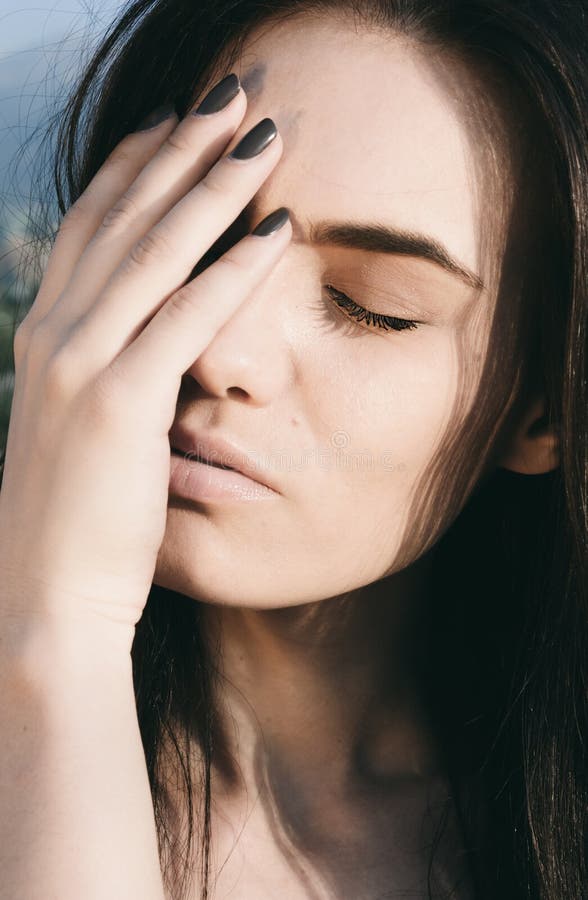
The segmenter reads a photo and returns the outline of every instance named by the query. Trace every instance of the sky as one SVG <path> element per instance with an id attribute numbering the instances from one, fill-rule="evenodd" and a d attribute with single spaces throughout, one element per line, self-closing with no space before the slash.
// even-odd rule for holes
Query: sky
<path id="1" fill-rule="evenodd" d="M 72 27 L 77 28 L 107 21 L 122 4 L 119 0 L 56 0 L 37 0 L 30 2 L 19 0 L 0 0 L 0 58 L 32 44 L 39 45 L 46 41 L 61 37 Z"/>
<path id="2" fill-rule="evenodd" d="M 18 210 L 24 196 L 30 191 L 30 166 L 27 161 L 35 152 L 35 129 L 41 128 L 57 98 L 62 94 L 69 81 L 74 78 L 85 54 L 125 4 L 122 0 L 15 0 L 0 0 L 0 228 L 17 227 L 15 219 L 19 219 Z M 23 159 L 23 146 L 30 137 Z"/>

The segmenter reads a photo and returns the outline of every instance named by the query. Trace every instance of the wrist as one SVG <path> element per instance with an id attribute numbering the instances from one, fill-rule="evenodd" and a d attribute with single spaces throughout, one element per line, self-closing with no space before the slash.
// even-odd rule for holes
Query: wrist
<path id="1" fill-rule="evenodd" d="M 121 677 L 132 674 L 131 648 L 134 637 L 134 627 L 126 626 L 85 614 L 69 615 L 61 610 L 54 613 L 47 610 L 23 613 L 8 610 L 4 605 L 0 611 L 1 657 L 0 666 L 9 679 L 20 684 L 59 679 L 62 674 L 67 678 L 97 678 L 103 680 L 108 673 L 114 672 Z"/>

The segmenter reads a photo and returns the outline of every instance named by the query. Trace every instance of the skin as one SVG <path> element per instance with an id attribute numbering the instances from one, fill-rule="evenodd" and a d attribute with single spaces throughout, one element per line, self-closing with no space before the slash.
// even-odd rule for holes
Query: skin
<path id="1" fill-rule="evenodd" d="M 439 760 L 418 695 L 419 640 L 431 595 L 430 551 L 449 523 L 441 514 L 424 522 L 427 541 L 418 536 L 414 508 L 434 458 L 472 406 L 482 377 L 497 296 L 496 261 L 481 242 L 481 203 L 488 201 L 493 178 L 481 178 L 471 135 L 448 94 L 447 80 L 437 76 L 415 46 L 388 34 L 365 33 L 332 18 L 291 21 L 251 35 L 235 67 L 248 96 L 248 110 L 230 148 L 262 117 L 273 117 L 284 140 L 283 158 L 258 192 L 255 222 L 282 204 L 291 208 L 294 233 L 291 244 L 271 274 L 221 329 L 183 377 L 175 421 L 234 441 L 270 465 L 280 493 L 266 503 L 186 506 L 172 496 L 154 581 L 203 603 L 205 632 L 222 671 L 216 694 L 228 756 L 216 760 L 213 775 L 213 834 L 220 889 L 254 897 L 376 897 L 386 889 L 407 889 L 428 855 L 418 856 L 413 869 L 390 849 L 398 837 L 420 853 L 419 828 L 429 790 L 438 799 L 445 796 Z M 443 243 L 454 257 L 486 283 L 482 290 L 469 286 L 428 260 L 306 243 L 308 223 L 324 219 L 369 221 L 426 233 Z M 529 475 L 558 465 L 554 435 L 532 427 L 544 409 L 538 396 L 520 419 L 500 463 Z M 322 288 L 330 283 L 372 311 L 426 322 L 415 331 L 389 332 L 347 321 Z M 495 184 L 495 219 L 483 218 L 499 248 L 510 209 Z M 456 74 L 474 83 L 466 69 Z"/>

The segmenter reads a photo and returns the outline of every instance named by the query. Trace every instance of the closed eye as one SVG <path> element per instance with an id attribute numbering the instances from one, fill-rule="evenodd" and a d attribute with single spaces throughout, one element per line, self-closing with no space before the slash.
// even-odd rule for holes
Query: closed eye
<path id="1" fill-rule="evenodd" d="M 385 331 L 392 330 L 399 331 L 416 329 L 419 324 L 426 324 L 419 321 L 405 319 L 373 312 L 362 307 L 349 297 L 335 288 L 331 285 L 326 285 L 325 289 L 331 298 L 346 316 L 353 318 L 357 322 L 366 322 L 367 326 L 372 326 Z"/>

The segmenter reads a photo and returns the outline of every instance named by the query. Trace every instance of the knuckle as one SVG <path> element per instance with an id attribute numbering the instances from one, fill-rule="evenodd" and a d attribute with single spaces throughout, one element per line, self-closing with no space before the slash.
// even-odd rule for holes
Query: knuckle
<path id="1" fill-rule="evenodd" d="M 86 194 L 82 194 L 67 211 L 62 219 L 57 232 L 57 237 L 61 234 L 74 230 L 74 232 L 87 221 L 91 211 Z"/>
<path id="2" fill-rule="evenodd" d="M 217 170 L 213 169 L 200 181 L 200 187 L 204 193 L 209 194 L 217 201 L 219 197 L 225 197 L 227 192 L 225 185 Z"/>
<path id="3" fill-rule="evenodd" d="M 126 138 L 132 137 L 132 135 L 126 135 L 119 144 L 113 148 L 105 160 L 101 168 L 102 172 L 108 172 L 111 170 L 134 162 L 136 153 L 134 153 L 132 146 L 127 142 Z"/>
<path id="4" fill-rule="evenodd" d="M 194 309 L 197 301 L 197 295 L 190 283 L 181 288 L 169 299 L 165 305 L 165 314 L 172 319 L 180 318 Z"/>
<path id="5" fill-rule="evenodd" d="M 129 254 L 129 258 L 132 264 L 142 267 L 147 264 L 160 261 L 163 258 L 168 258 L 173 257 L 173 251 L 171 242 L 164 232 L 160 229 L 153 229 L 146 234 L 134 245 Z"/>
<path id="6" fill-rule="evenodd" d="M 217 263 L 221 273 L 225 273 L 231 278 L 247 279 L 248 282 L 251 278 L 251 264 L 247 265 L 243 258 L 241 258 L 231 251 L 229 251 L 220 258 Z"/>
<path id="7" fill-rule="evenodd" d="M 126 231 L 131 224 L 138 219 L 139 213 L 138 207 L 136 202 L 130 194 L 126 194 L 115 203 L 108 211 L 102 221 L 99 231 L 101 233 L 107 230 L 113 229 L 120 231 Z"/>
<path id="8" fill-rule="evenodd" d="M 185 132 L 181 129 L 176 128 L 168 137 L 163 147 L 164 153 L 169 154 L 175 157 L 179 154 L 184 155 L 188 154 L 193 155 L 194 148 Z"/>
<path id="9" fill-rule="evenodd" d="M 44 373 L 44 390 L 48 399 L 62 401 L 71 396 L 79 368 L 77 356 L 69 344 L 65 343 L 51 355 L 45 366 Z"/>
<path id="10" fill-rule="evenodd" d="M 126 408 L 122 402 L 123 392 L 120 379 L 113 368 L 107 367 L 96 376 L 88 387 L 84 401 L 84 413 L 88 427 L 101 431 L 116 423 L 118 412 Z"/>
<path id="11" fill-rule="evenodd" d="M 57 343 L 56 329 L 49 314 L 35 322 L 30 322 L 25 318 L 19 327 L 19 331 L 24 327 L 23 338 L 19 338 L 18 352 L 23 354 L 21 358 L 28 358 L 34 365 L 41 364 L 50 358 Z"/>
<path id="12" fill-rule="evenodd" d="M 28 350 L 30 343 L 32 329 L 30 324 L 25 317 L 15 329 L 13 341 L 13 353 L 15 364 L 19 364 L 23 359 Z"/>

